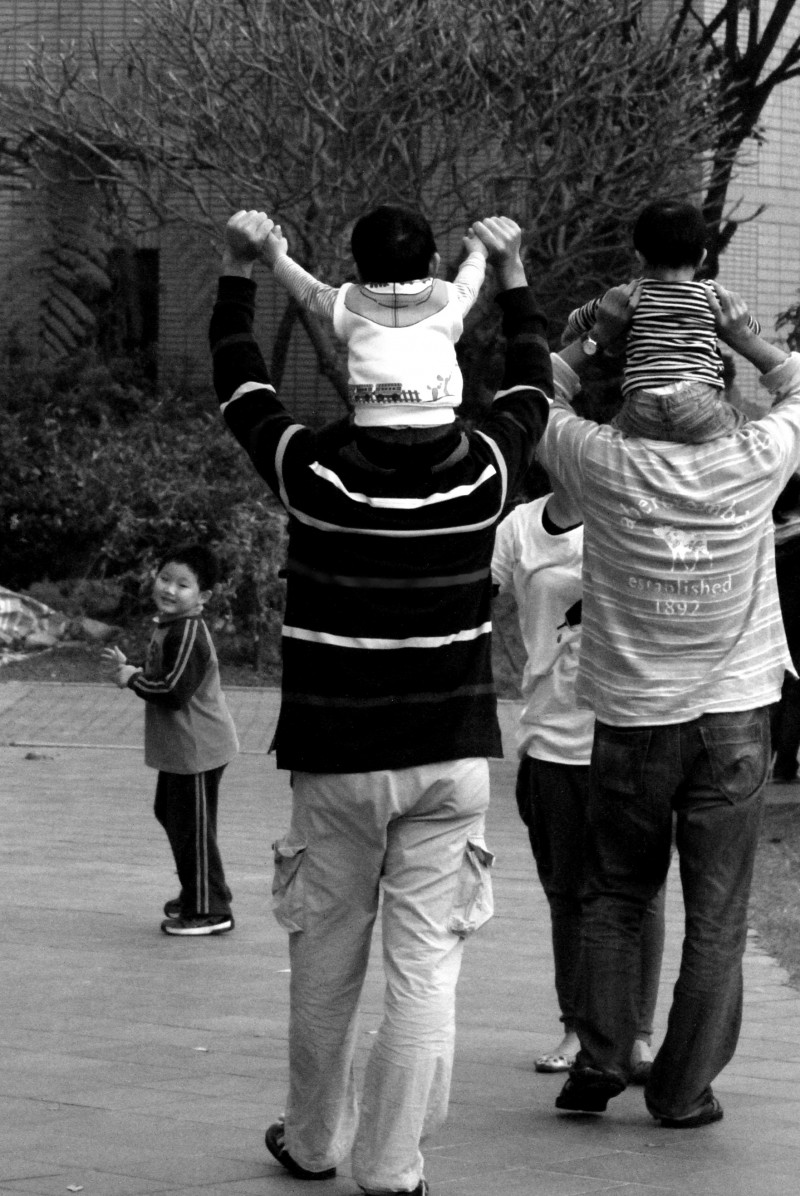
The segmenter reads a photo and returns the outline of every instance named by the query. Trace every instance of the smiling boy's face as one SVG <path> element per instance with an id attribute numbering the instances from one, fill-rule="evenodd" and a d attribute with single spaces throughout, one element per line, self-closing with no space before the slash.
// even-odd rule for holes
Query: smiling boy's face
<path id="1" fill-rule="evenodd" d="M 200 589 L 199 581 L 191 568 L 184 564 L 174 561 L 166 561 L 156 576 L 153 589 L 154 602 L 159 613 L 166 615 L 184 615 L 201 608 L 210 597 L 210 591 Z"/>

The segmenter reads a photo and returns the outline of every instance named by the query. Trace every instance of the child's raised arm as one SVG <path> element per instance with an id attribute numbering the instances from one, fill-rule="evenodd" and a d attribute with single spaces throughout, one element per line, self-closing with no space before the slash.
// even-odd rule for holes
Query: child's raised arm
<path id="1" fill-rule="evenodd" d="M 279 224 L 275 224 L 263 243 L 260 252 L 261 259 L 271 268 L 275 278 L 304 309 L 316 315 L 332 320 L 337 290 L 318 280 L 290 257 L 288 253 L 288 242 Z"/>
<path id="2" fill-rule="evenodd" d="M 454 282 L 462 314 L 466 315 L 476 300 L 484 280 L 488 250 L 471 226 L 463 238 L 462 243 L 467 255 L 458 270 Z"/>

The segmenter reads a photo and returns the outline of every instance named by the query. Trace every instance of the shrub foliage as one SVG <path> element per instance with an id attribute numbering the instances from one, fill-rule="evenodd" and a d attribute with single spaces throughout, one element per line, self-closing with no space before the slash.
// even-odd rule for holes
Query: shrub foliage
<path id="1" fill-rule="evenodd" d="M 284 557 L 285 521 L 281 509 L 253 472 L 219 418 L 213 397 L 155 388 L 141 381 L 127 360 L 101 365 L 91 356 L 73 359 L 59 368 L 40 368 L 8 352 L 0 377 L 0 522 L 4 529 L 0 551 L 0 584 L 20 590 L 37 581 L 79 577 L 115 579 L 123 585 L 125 616 L 137 615 L 149 600 L 149 576 L 156 559 L 165 549 L 188 540 L 203 540 L 219 553 L 224 577 L 215 606 L 220 624 L 243 639 L 263 667 L 273 664 L 283 602 L 279 573 Z"/>

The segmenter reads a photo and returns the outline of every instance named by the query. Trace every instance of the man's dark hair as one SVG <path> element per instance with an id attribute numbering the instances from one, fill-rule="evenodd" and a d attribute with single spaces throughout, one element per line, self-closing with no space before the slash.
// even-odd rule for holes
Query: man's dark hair
<path id="1" fill-rule="evenodd" d="M 351 250 L 362 281 L 369 283 L 404 282 L 427 277 L 430 267 L 430 260 L 437 250 L 429 222 L 417 211 L 394 205 L 381 205 L 360 218 L 354 227 L 351 239 Z"/>
<path id="2" fill-rule="evenodd" d="M 217 560 L 213 552 L 203 544 L 193 543 L 179 546 L 162 553 L 158 561 L 157 568 L 159 572 L 166 565 L 170 563 L 182 564 L 192 571 L 195 576 L 202 591 L 213 589 L 219 577 L 219 568 Z"/>
<path id="3" fill-rule="evenodd" d="M 708 231 L 701 211 L 691 203 L 668 199 L 656 200 L 644 208 L 635 223 L 633 231 L 633 245 L 648 265 L 675 268 L 699 265 L 708 239 Z"/>

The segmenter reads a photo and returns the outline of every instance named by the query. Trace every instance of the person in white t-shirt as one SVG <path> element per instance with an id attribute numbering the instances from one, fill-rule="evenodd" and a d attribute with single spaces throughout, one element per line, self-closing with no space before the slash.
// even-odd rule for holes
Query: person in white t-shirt
<path id="1" fill-rule="evenodd" d="M 400 416 L 406 426 L 438 426 L 453 421 L 462 399 L 463 381 L 455 350 L 466 314 L 475 302 L 484 279 L 487 250 L 470 228 L 462 240 L 467 255 L 452 283 L 436 278 L 441 261 L 429 223 L 422 214 L 402 206 L 386 204 L 369 211 L 356 222 L 351 239 L 351 248 L 360 282 L 347 282 L 337 288 L 323 284 L 288 255 L 288 243 L 278 224 L 262 251 L 263 260 L 270 266 L 275 277 L 303 308 L 332 322 L 335 335 L 346 344 L 348 353 L 348 393 L 356 426 L 396 426 Z"/>
<path id="2" fill-rule="evenodd" d="M 556 992 L 564 1031 L 561 1041 L 534 1062 L 537 1072 L 565 1072 L 574 1062 L 580 1046 L 576 1030 L 576 988 L 580 947 L 581 901 L 584 873 L 584 841 L 594 720 L 593 712 L 576 706 L 575 689 L 581 638 L 581 616 L 583 536 L 582 516 L 558 482 L 551 493 L 516 507 L 498 527 L 491 573 L 499 594 L 514 593 L 525 656 L 521 687 L 523 700 L 517 739 L 519 766 L 516 791 L 519 813 L 527 828 L 538 874 L 550 908 Z M 630 1059 L 630 1079 L 644 1084 L 652 1064 L 651 1046 L 664 940 L 664 887 L 650 904 L 642 930 L 637 1028 Z"/>

